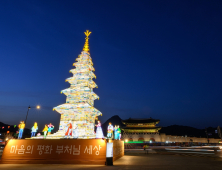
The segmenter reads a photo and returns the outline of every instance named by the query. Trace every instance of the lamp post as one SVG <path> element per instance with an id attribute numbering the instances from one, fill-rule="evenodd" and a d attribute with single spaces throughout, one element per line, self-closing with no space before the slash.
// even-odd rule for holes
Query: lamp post
<path id="1" fill-rule="evenodd" d="M 26 118 L 24 123 L 26 124 L 27 119 L 29 110 L 31 109 L 30 104 L 27 111 L 27 113 Z M 37 104 L 36 109 L 40 109 L 40 106 L 38 105 Z"/>
<path id="2" fill-rule="evenodd" d="M 25 122 L 24 123 L 26 124 L 27 119 L 30 108 L 31 109 L 30 105 L 29 105 L 26 116 Z M 36 109 L 40 109 L 40 106 L 38 105 L 37 104 Z M 24 137 L 24 134 L 23 136 L 24 132 L 23 132 L 22 136 Z M 24 130 L 25 130 L 25 129 L 24 128 Z"/>
<path id="3" fill-rule="evenodd" d="M 24 123 L 26 124 L 27 119 L 29 110 L 30 109 L 32 108 L 29 106 L 28 109 L 25 121 Z"/>
<path id="4" fill-rule="evenodd" d="M 207 137 L 207 141 L 209 145 L 209 140 L 208 135 L 207 128 L 205 128 L 205 132 Z"/>

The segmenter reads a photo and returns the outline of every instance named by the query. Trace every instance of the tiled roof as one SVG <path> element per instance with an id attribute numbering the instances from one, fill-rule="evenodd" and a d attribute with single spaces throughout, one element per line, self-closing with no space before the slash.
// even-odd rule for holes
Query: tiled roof
<path id="1" fill-rule="evenodd" d="M 158 129 L 162 127 L 157 127 L 159 126 L 155 127 L 125 127 L 121 129 L 136 129 L 140 130 L 147 129 Z"/>
<path id="2" fill-rule="evenodd" d="M 123 120 L 121 121 L 125 124 L 126 123 L 153 123 L 161 121 L 158 119 L 151 119 L 153 118 L 145 119 L 136 119 L 128 118 L 130 119 Z"/>

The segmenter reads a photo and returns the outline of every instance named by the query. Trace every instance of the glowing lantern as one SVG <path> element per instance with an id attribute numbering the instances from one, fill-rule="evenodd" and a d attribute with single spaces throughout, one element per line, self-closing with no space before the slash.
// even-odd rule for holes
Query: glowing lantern
<path id="1" fill-rule="evenodd" d="M 7 131 L 7 135 L 9 132 L 11 131 Z"/>
<path id="2" fill-rule="evenodd" d="M 90 33 L 88 30 L 85 32 L 86 38 L 85 44 L 83 50 L 76 60 L 76 62 L 72 65 L 77 68 L 69 70 L 73 75 L 72 77 L 65 79 L 71 84 L 70 88 L 65 89 L 60 92 L 67 96 L 66 103 L 53 108 L 53 109 L 61 114 L 60 124 L 60 128 L 58 134 L 62 134 L 65 136 L 66 132 L 63 130 L 68 128 L 69 125 L 74 123 L 77 125 L 78 131 L 82 131 L 78 137 L 79 138 L 95 138 L 94 128 L 95 126 L 95 119 L 99 119 L 96 117 L 102 115 L 100 111 L 94 108 L 94 100 L 100 98 L 93 91 L 97 86 L 93 80 L 95 78 L 95 74 L 92 72 L 96 70 L 93 67 L 92 59 L 89 52 L 89 44 L 88 42 Z M 57 137 L 62 137 L 61 135 Z M 69 120 L 70 122 L 66 121 Z"/>

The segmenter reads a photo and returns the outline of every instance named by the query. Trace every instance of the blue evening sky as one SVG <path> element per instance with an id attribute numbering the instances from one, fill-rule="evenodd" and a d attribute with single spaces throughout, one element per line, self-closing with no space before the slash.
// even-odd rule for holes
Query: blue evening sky
<path id="1" fill-rule="evenodd" d="M 95 81 L 99 88 L 94 90 L 101 98 L 95 101 L 95 107 L 104 114 L 100 118 L 102 123 L 114 115 L 119 115 L 122 119 L 133 118 L 151 118 L 160 119 L 160 126 L 166 126 L 174 124 L 191 126 L 199 128 L 222 125 L 222 14 L 222 0 L 211 1 L 175 0 L 168 1 L 162 0 L 67 0 L 19 0 L 11 0 L 9 1 L 0 1 L 0 81 L 0 121 L 9 124 L 18 124 L 20 120 L 24 120 L 29 105 L 33 106 L 41 105 L 41 110 L 31 109 L 27 121 L 27 126 L 31 127 L 36 120 L 42 129 L 45 123 L 53 123 L 58 129 L 60 114 L 51 109 L 56 106 L 65 103 L 66 95 L 60 94 L 61 90 L 69 87 L 69 83 L 64 80 L 73 75 L 68 71 L 74 68 L 72 65 L 82 49 L 85 39 L 84 30 L 89 29 L 92 33 L 89 40 L 91 56 L 94 64 L 96 77 Z"/>

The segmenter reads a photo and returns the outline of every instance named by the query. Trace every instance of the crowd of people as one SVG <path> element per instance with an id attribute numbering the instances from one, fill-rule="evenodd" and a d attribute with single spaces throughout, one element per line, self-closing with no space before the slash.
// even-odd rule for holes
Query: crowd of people
<path id="1" fill-rule="evenodd" d="M 51 134 L 51 132 L 54 128 L 54 127 L 51 123 L 47 125 L 46 123 L 42 131 L 44 135 L 44 138 L 46 138 L 47 134 Z M 18 139 L 22 139 L 24 130 L 25 129 L 25 125 L 24 121 L 21 121 L 19 125 L 18 126 L 19 129 L 18 134 Z M 36 134 L 38 130 L 38 125 L 36 121 L 31 129 L 31 137 L 35 137 L 37 134 L 37 136 L 41 135 L 40 133 Z"/>
<path id="2" fill-rule="evenodd" d="M 121 138 L 121 130 L 119 126 L 120 125 L 117 125 L 113 126 L 111 122 L 110 122 L 107 128 L 107 138 L 110 139 L 120 140 Z M 65 128 L 65 138 L 78 138 L 79 134 L 78 131 L 78 126 L 73 127 L 72 123 L 73 122 L 69 121 Z M 95 137 L 96 139 L 101 138 L 105 138 L 103 133 L 100 120 L 98 120 L 97 123 L 96 128 Z M 43 138 L 46 138 L 48 134 L 49 136 L 54 128 L 54 125 L 50 124 L 45 124 L 45 125 L 42 131 L 43 135 Z M 39 129 L 38 126 L 37 122 L 36 121 L 31 129 L 31 137 L 40 136 L 41 134 L 42 133 L 37 133 Z M 18 126 L 19 129 L 18 134 L 18 139 L 22 139 L 25 127 L 25 122 L 23 121 L 22 120 Z"/>

